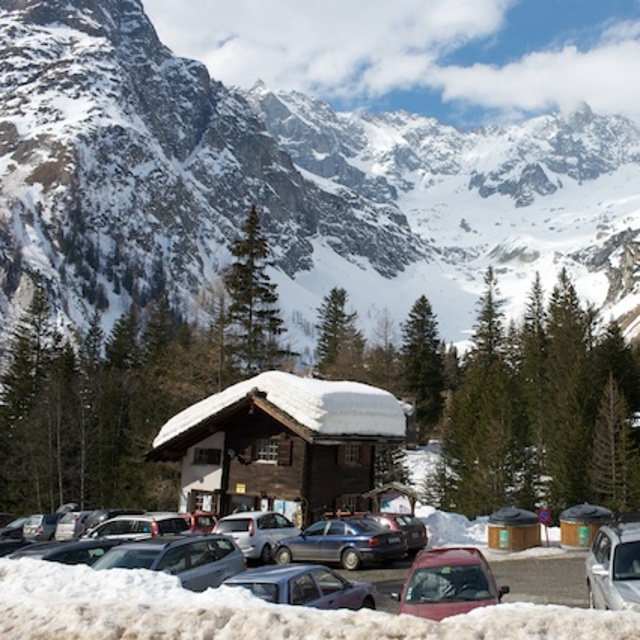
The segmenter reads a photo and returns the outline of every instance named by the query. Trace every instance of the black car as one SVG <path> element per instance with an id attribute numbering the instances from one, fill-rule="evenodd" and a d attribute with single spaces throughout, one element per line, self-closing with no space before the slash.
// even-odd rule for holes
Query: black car
<path id="1" fill-rule="evenodd" d="M 26 557 L 56 562 L 69 565 L 84 564 L 91 566 L 108 551 L 122 542 L 120 539 L 88 539 L 64 541 L 54 541 L 28 544 L 16 550 L 7 557 L 12 558 Z"/>
<path id="2" fill-rule="evenodd" d="M 21 538 L 4 538 L 0 539 L 0 557 L 8 556 L 19 549 L 28 545 L 34 544 L 33 542 L 24 538 L 20 537 Z"/>
<path id="3" fill-rule="evenodd" d="M 24 517 L 20 517 L 10 522 L 5 526 L 0 529 L 0 539 L 19 539 L 23 538 L 23 529 L 24 525 L 29 518 L 25 515 Z"/>

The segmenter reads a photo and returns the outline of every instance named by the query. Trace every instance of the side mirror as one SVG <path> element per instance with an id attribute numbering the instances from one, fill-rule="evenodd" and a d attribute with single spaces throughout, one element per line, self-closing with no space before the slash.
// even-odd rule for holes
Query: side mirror
<path id="1" fill-rule="evenodd" d="M 397 602 L 400 602 L 400 593 L 395 592 L 391 592 L 389 595 L 389 597 L 393 600 Z"/>
<path id="2" fill-rule="evenodd" d="M 592 565 L 591 570 L 592 573 L 597 576 L 602 577 L 607 577 L 608 575 L 608 571 L 604 566 L 603 564 L 599 563 Z"/>
<path id="3" fill-rule="evenodd" d="M 499 589 L 499 600 L 501 600 L 503 596 L 509 593 L 510 593 L 510 587 L 508 586 L 501 586 Z"/>

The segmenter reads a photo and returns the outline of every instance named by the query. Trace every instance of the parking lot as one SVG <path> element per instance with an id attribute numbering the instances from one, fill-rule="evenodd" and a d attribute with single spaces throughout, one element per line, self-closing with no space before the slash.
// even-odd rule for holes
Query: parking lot
<path id="1" fill-rule="evenodd" d="M 498 585 L 508 585 L 511 592 L 504 597 L 504 602 L 529 602 L 539 604 L 555 604 L 588 609 L 588 599 L 585 578 L 584 562 L 585 554 L 579 551 L 569 551 L 547 556 L 514 553 L 510 554 L 486 553 Z M 340 570 L 341 575 L 351 580 L 360 580 L 374 582 L 380 591 L 378 609 L 395 614 L 398 604 L 389 596 L 393 592 L 399 592 L 406 577 L 411 563 L 411 559 L 406 559 L 386 568 L 368 568 L 353 572 Z"/>

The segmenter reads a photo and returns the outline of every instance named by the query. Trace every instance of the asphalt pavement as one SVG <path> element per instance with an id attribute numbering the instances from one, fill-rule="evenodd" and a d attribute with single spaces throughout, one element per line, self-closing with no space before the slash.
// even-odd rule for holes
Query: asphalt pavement
<path id="1" fill-rule="evenodd" d="M 563 551 L 549 556 L 539 555 L 530 555 L 526 552 L 503 554 L 489 552 L 485 553 L 499 586 L 508 585 L 511 592 L 503 597 L 503 602 L 528 602 L 538 604 L 554 604 L 588 609 L 588 598 L 584 566 L 585 552 L 575 551 Z M 391 567 L 375 567 L 352 571 L 338 570 L 344 577 L 351 580 L 361 580 L 375 583 L 380 593 L 378 609 L 392 613 L 397 612 L 397 602 L 390 597 L 393 592 L 399 593 L 406 578 L 411 564 L 411 558 L 394 563 Z"/>

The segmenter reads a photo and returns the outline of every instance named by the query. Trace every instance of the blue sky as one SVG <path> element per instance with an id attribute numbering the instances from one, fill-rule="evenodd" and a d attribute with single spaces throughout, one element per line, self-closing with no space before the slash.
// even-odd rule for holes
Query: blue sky
<path id="1" fill-rule="evenodd" d="M 330 102 L 336 109 L 383 111 L 402 109 L 428 116 L 463 128 L 494 122 L 509 122 L 558 109 L 569 110 L 586 101 L 597 113 L 618 113 L 640 121 L 640 0 L 181 0 L 143 0 L 145 9 L 163 41 L 178 55 L 198 59 L 207 65 L 211 76 L 227 85 L 248 88 L 259 78 L 273 89 L 299 90 Z"/>

